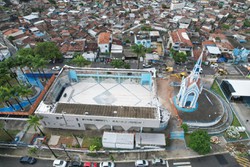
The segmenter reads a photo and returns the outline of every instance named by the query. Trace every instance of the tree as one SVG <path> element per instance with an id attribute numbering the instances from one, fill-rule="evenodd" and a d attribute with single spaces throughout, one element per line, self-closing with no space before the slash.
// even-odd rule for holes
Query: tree
<path id="1" fill-rule="evenodd" d="M 33 58 L 33 62 L 32 63 L 34 67 L 34 69 L 38 70 L 40 77 L 41 75 L 40 68 L 43 73 L 43 76 L 46 80 L 46 76 L 44 71 L 43 68 L 45 68 L 48 63 L 48 61 L 47 61 L 43 58 L 42 58 L 37 55 Z"/>
<path id="2" fill-rule="evenodd" d="M 242 24 L 246 27 L 250 27 L 250 20 L 249 19 L 245 19 L 244 23 Z"/>
<path id="3" fill-rule="evenodd" d="M 230 29 L 230 25 L 224 24 L 222 24 L 222 29 L 230 30 L 228 29 Z"/>
<path id="4" fill-rule="evenodd" d="M 10 90 L 11 91 L 9 87 L 7 87 L 1 86 L 0 89 L 0 101 L 5 102 L 7 106 L 11 106 L 11 107 L 14 111 L 15 109 L 11 102 L 9 101 L 12 97 L 11 94 Z"/>
<path id="5" fill-rule="evenodd" d="M 23 48 L 21 49 L 17 52 L 17 54 L 18 56 L 25 57 L 28 55 L 34 55 L 34 52 L 32 48 Z"/>
<path id="6" fill-rule="evenodd" d="M 16 87 L 17 92 L 15 93 L 17 93 L 19 97 L 23 98 L 24 97 L 27 99 L 31 106 L 32 104 L 30 100 L 29 100 L 28 96 L 32 94 L 32 90 L 29 88 L 23 85 L 20 85 Z"/>
<path id="7" fill-rule="evenodd" d="M 37 131 L 38 128 L 40 132 L 44 137 L 45 135 L 42 130 L 41 130 L 39 126 L 41 125 L 40 122 L 40 120 L 43 118 L 36 115 L 30 115 L 27 121 L 30 126 L 33 126 L 35 131 Z"/>
<path id="8" fill-rule="evenodd" d="M 72 64 L 74 64 L 79 67 L 83 67 L 87 65 L 91 64 L 91 62 L 87 60 L 82 56 L 80 55 L 78 55 L 74 57 L 71 61 Z"/>
<path id="9" fill-rule="evenodd" d="M 13 99 L 14 97 L 14 99 L 20 107 L 23 112 L 24 109 L 20 103 L 18 99 L 19 97 L 18 96 L 18 92 L 19 90 L 17 86 L 13 87 L 10 89 L 10 94 Z"/>
<path id="10" fill-rule="evenodd" d="M 28 154 L 32 156 L 34 155 L 38 156 L 37 153 L 38 149 L 35 147 L 30 147 L 28 150 Z"/>
<path id="11" fill-rule="evenodd" d="M 181 125 L 181 127 L 186 135 L 187 131 L 188 133 L 188 125 L 184 123 Z"/>
<path id="12" fill-rule="evenodd" d="M 8 39 L 13 45 L 13 40 L 15 40 L 15 37 L 11 36 L 9 36 Z"/>
<path id="13" fill-rule="evenodd" d="M 137 69 L 139 69 L 140 65 L 140 57 L 144 57 L 146 52 L 146 48 L 141 44 L 139 45 L 133 45 L 131 48 L 134 53 L 136 53 L 137 57 L 138 63 Z"/>
<path id="14" fill-rule="evenodd" d="M 211 148 L 210 147 L 210 137 L 206 131 L 202 130 L 197 130 L 192 133 L 191 133 L 190 137 L 190 141 L 188 145 L 191 148 L 195 151 L 199 153 L 200 154 L 205 154 L 209 153 Z"/>
<path id="15" fill-rule="evenodd" d="M 36 47 L 34 49 L 34 55 L 39 55 L 41 57 L 46 59 L 47 60 L 51 60 L 55 61 L 57 59 L 62 59 L 62 55 L 59 49 L 56 45 L 55 43 L 51 42 L 40 42 L 42 43 L 37 43 Z"/>
<path id="16" fill-rule="evenodd" d="M 174 61 L 177 62 L 184 63 L 187 59 L 187 55 L 185 53 L 181 52 L 175 52 L 175 54 L 173 56 Z"/>
<path id="17" fill-rule="evenodd" d="M 113 59 L 110 64 L 113 68 L 123 68 L 126 63 L 123 61 L 119 59 Z"/>
<path id="18" fill-rule="evenodd" d="M 8 72 L 10 75 L 10 77 L 15 78 L 15 79 L 19 85 L 20 83 L 18 79 L 17 80 L 17 75 L 15 71 L 16 70 L 12 70 L 15 69 L 17 66 L 15 59 L 14 60 L 11 56 L 10 58 L 8 58 L 4 61 L 2 62 L 4 65 L 6 69 L 8 69 L 9 72 Z"/>

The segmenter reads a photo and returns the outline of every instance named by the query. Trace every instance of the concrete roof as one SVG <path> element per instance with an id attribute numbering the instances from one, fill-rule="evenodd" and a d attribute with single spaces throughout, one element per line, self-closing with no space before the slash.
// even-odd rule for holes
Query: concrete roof
<path id="1" fill-rule="evenodd" d="M 58 103 L 56 108 L 55 113 L 62 113 L 67 110 L 67 114 L 83 115 L 90 116 L 97 116 L 114 117 L 133 118 L 134 118 L 155 119 L 157 115 L 157 109 L 152 107 L 137 107 L 121 106 L 101 105 L 97 105 L 79 104 L 78 104 Z"/>
<path id="2" fill-rule="evenodd" d="M 229 82 L 235 91 L 236 92 L 232 92 L 232 95 L 235 96 L 250 96 L 250 89 L 249 84 L 250 86 L 250 80 L 225 80 Z"/>
<path id="3" fill-rule="evenodd" d="M 221 52 L 217 46 L 207 46 L 208 52 L 212 54 L 221 54 Z"/>

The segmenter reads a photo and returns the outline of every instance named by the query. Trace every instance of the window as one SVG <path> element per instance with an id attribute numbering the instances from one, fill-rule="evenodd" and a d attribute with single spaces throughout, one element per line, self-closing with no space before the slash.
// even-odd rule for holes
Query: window
<path id="1" fill-rule="evenodd" d="M 80 127 L 81 127 L 79 122 L 78 125 Z"/>

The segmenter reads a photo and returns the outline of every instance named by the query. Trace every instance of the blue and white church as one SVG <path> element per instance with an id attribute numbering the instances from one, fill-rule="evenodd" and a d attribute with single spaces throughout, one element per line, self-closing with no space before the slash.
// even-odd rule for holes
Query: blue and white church
<path id="1" fill-rule="evenodd" d="M 177 108 L 183 111 L 190 112 L 194 111 L 198 108 L 198 104 L 197 102 L 198 98 L 202 91 L 203 87 L 203 85 L 201 79 L 200 73 L 202 69 L 201 67 L 202 61 L 202 56 L 203 52 L 202 52 L 193 69 L 190 74 L 190 75 L 185 78 L 183 76 L 181 83 L 180 89 L 178 94 L 177 95 L 175 100 Z"/>

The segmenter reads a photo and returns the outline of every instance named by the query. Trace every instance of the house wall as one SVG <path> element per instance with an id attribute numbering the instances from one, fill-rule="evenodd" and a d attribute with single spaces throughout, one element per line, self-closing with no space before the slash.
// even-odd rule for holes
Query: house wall
<path id="1" fill-rule="evenodd" d="M 83 130 L 91 128 L 92 129 L 101 129 L 106 128 L 111 129 L 109 128 L 115 129 L 120 127 L 124 130 L 128 130 L 131 128 L 141 129 L 142 128 L 160 128 L 160 119 L 148 119 L 132 118 L 110 117 L 98 116 L 84 115 L 80 115 L 66 114 L 68 112 L 64 110 L 65 114 L 58 113 L 38 113 L 36 114 L 43 117 L 41 123 L 43 127 L 50 128 L 73 129 L 76 130 Z"/>
<path id="2" fill-rule="evenodd" d="M 144 47 L 149 48 L 151 47 L 151 39 L 146 39 L 138 40 L 135 35 L 135 44 L 140 45 L 141 43 Z"/>
<path id="3" fill-rule="evenodd" d="M 99 49 L 100 47 L 100 52 L 103 53 L 108 53 L 109 51 L 109 44 L 108 43 L 106 44 L 98 44 Z"/>

